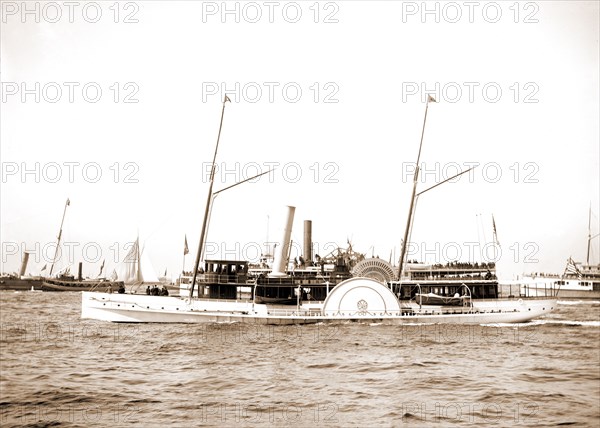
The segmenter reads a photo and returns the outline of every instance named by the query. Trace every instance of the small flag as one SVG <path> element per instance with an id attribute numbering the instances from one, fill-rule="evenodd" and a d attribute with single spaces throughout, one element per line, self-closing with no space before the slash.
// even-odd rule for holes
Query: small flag
<path id="1" fill-rule="evenodd" d="M 224 103 L 227 102 L 231 102 L 230 98 L 226 95 L 225 95 L 224 99 Z"/>
<path id="2" fill-rule="evenodd" d="M 46 270 L 47 266 L 47 264 L 45 264 L 41 270 L 42 271 Z"/>
<path id="3" fill-rule="evenodd" d="M 187 240 L 187 236 L 185 234 L 184 249 L 184 255 L 186 255 L 190 252 L 189 251 Z"/>
<path id="4" fill-rule="evenodd" d="M 66 204 L 68 206 L 70 206 L 70 199 L 67 199 Z"/>
<path id="5" fill-rule="evenodd" d="M 167 275 L 167 268 L 166 268 L 163 276 L 166 277 Z"/>
<path id="6" fill-rule="evenodd" d="M 582 275 L 580 271 L 573 260 L 571 256 L 568 260 L 567 265 L 565 271 L 565 273 L 575 275 L 577 275 L 578 279 L 582 279 Z"/>
<path id="7" fill-rule="evenodd" d="M 431 102 L 436 103 L 437 101 L 430 95 L 428 95 L 428 102 Z"/>
<path id="8" fill-rule="evenodd" d="M 100 270 L 99 274 L 97 275 L 99 276 L 101 275 L 105 265 L 105 260 L 103 260 Z"/>

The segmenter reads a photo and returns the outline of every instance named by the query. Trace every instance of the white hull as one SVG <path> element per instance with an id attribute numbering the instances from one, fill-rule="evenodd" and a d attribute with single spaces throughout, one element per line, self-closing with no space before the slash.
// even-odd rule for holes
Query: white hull
<path id="1" fill-rule="evenodd" d="M 562 288 L 553 290 L 554 296 L 558 298 L 567 298 L 590 299 L 596 299 L 600 298 L 600 291 L 575 289 L 564 289 Z M 543 297 L 550 294 L 547 288 L 539 287 L 528 287 L 527 289 L 523 289 L 522 293 L 529 297 Z"/>
<path id="2" fill-rule="evenodd" d="M 472 308 L 451 308 L 435 306 L 403 306 L 402 310 L 358 312 L 325 311 L 313 308 L 275 309 L 266 305 L 243 302 L 204 300 L 191 300 L 172 297 L 82 292 L 82 317 L 112 322 L 143 323 L 192 323 L 215 322 L 236 322 L 262 324 L 301 324 L 358 321 L 388 324 L 439 323 L 482 324 L 507 323 L 523 322 L 548 314 L 556 307 L 556 299 L 532 300 L 510 300 L 474 301 Z M 411 315 L 406 313 L 412 309 Z"/>
<path id="3" fill-rule="evenodd" d="M 501 284 L 502 288 L 505 289 L 510 286 L 513 293 L 517 293 L 526 297 L 534 297 L 541 298 L 549 296 L 560 298 L 586 298 L 595 299 L 600 298 L 600 290 L 596 284 L 595 288 L 592 281 L 573 279 L 564 279 L 549 277 L 525 277 L 519 281 L 506 281 Z"/>

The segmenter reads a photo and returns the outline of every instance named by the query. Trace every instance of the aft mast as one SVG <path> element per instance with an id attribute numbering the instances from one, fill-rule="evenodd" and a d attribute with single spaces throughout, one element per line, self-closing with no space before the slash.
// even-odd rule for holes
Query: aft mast
<path id="1" fill-rule="evenodd" d="M 218 135 L 213 158 L 210 176 L 210 180 L 203 222 L 198 249 L 197 255 L 194 267 L 192 284 L 190 290 L 190 298 L 193 297 L 194 288 L 196 282 L 197 274 L 204 246 L 204 240 L 206 232 L 207 222 L 211 204 L 213 192 L 213 187 L 215 171 L 215 165 L 219 144 L 223 121 L 226 102 L 230 101 L 229 97 L 226 94 L 224 97 Z"/>
<path id="2" fill-rule="evenodd" d="M 590 252 L 592 239 L 591 230 L 591 201 L 590 203 L 589 211 L 588 230 L 588 239 L 587 252 L 586 263 L 589 267 L 590 263 Z"/>
<path id="3" fill-rule="evenodd" d="M 70 201 L 68 198 L 65 204 L 65 205 L 60 228 L 57 240 L 57 244 L 53 260 L 49 274 L 50 278 L 52 275 L 53 269 L 56 259 L 59 247 L 62 234 L 62 230 L 66 213 L 66 210 L 69 205 L 70 207 Z"/>
<path id="4" fill-rule="evenodd" d="M 413 180 L 413 187 L 406 227 L 403 241 L 401 243 L 401 250 L 398 273 L 398 281 L 401 280 L 403 272 L 405 255 L 406 255 L 407 242 L 411 226 L 416 196 L 416 190 L 419 172 L 419 164 L 422 148 L 423 139 L 427 115 L 429 102 L 437 102 L 431 95 L 428 95 L 425 112 L 420 143 Z"/>

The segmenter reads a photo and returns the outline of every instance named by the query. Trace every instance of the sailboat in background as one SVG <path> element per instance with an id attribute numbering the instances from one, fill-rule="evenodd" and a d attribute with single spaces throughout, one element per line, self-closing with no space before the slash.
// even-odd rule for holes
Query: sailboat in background
<path id="1" fill-rule="evenodd" d="M 172 281 L 171 282 L 171 278 L 168 277 L 168 268 L 165 268 L 164 274 L 158 277 L 159 282 L 162 284 L 166 285 L 170 285 Z"/>
<path id="2" fill-rule="evenodd" d="M 140 248 L 139 235 L 131 247 L 124 259 L 120 270 L 119 279 L 123 281 L 127 287 L 129 293 L 136 294 L 142 285 L 148 285 L 159 284 L 159 279 L 154 270 L 147 254 L 144 248 Z"/>
<path id="3" fill-rule="evenodd" d="M 141 271 L 141 253 L 139 247 L 139 236 L 134 242 L 132 246 L 123 261 L 123 272 L 119 277 L 127 284 L 134 284 L 143 282 L 143 275 Z"/>

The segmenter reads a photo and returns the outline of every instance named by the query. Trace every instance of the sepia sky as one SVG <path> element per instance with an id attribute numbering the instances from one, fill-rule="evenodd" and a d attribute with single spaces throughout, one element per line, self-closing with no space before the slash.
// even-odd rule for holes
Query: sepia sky
<path id="1" fill-rule="evenodd" d="M 408 258 L 432 262 L 497 260 L 499 275 L 508 279 L 526 272 L 563 272 L 568 257 L 585 262 L 590 205 L 592 212 L 591 235 L 600 230 L 599 41 L 599 2 L 353 2 L 194 2 L 138 1 L 134 2 L 27 2 L 2 2 L 0 57 L 2 96 L 0 110 L 2 272 L 18 271 L 23 250 L 32 252 L 28 273 L 37 274 L 52 258 L 65 203 L 69 199 L 62 236 L 67 247 L 57 266 L 84 261 L 84 275 L 96 276 L 105 258 L 108 272 L 116 268 L 138 235 L 157 273 L 174 276 L 182 269 L 184 235 L 190 248 L 185 267 L 191 269 L 196 252 L 208 189 L 208 172 L 218 132 L 223 96 L 228 95 L 217 161 L 216 191 L 276 166 L 273 173 L 220 194 L 215 200 L 208 237 L 207 257 L 256 260 L 266 240 L 277 241 L 284 206 L 296 206 L 292 240 L 302 243 L 302 220 L 312 219 L 315 251 L 322 256 L 351 240 L 354 250 L 387 259 L 397 259 L 406 221 L 427 93 L 439 101 L 429 105 L 421 158 L 420 191 L 476 164 L 476 168 L 456 182 L 445 184 L 419 197 Z M 494 254 L 492 216 L 495 220 L 500 252 Z M 592 247 L 593 262 L 599 263 L 598 237 Z"/>

